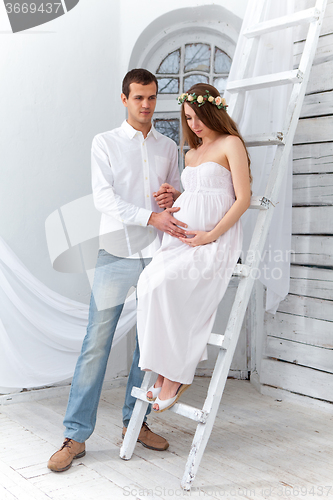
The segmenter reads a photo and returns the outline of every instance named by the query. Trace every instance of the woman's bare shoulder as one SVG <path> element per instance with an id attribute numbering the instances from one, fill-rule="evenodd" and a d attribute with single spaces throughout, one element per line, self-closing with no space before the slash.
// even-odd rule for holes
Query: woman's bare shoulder
<path id="1" fill-rule="evenodd" d="M 197 151 L 194 149 L 190 149 L 190 150 L 186 152 L 185 157 L 185 166 L 188 166 L 192 160 L 194 156 L 194 152 Z"/>
<path id="2" fill-rule="evenodd" d="M 228 135 L 223 137 L 223 139 L 225 147 L 230 148 L 230 147 L 235 148 L 235 147 L 237 148 L 241 147 L 242 148 L 244 147 L 242 141 L 238 136 L 234 135 Z"/>

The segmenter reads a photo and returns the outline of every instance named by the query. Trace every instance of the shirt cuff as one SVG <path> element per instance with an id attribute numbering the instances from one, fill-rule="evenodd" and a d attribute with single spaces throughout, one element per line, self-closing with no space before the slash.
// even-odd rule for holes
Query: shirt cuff
<path id="1" fill-rule="evenodd" d="M 150 217 L 153 212 L 150 210 L 142 208 L 140 208 L 136 216 L 136 218 L 140 226 L 147 226 Z"/>

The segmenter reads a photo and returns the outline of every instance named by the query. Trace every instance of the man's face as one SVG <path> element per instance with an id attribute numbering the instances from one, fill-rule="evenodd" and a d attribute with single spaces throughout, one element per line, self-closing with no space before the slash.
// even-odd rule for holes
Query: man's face
<path id="1" fill-rule="evenodd" d="M 138 83 L 131 83 L 129 96 L 128 98 L 123 94 L 120 95 L 123 103 L 128 110 L 128 122 L 135 128 L 140 128 L 140 125 L 150 124 L 155 109 L 157 94 L 156 84 L 153 82 L 147 85 L 143 85 Z"/>

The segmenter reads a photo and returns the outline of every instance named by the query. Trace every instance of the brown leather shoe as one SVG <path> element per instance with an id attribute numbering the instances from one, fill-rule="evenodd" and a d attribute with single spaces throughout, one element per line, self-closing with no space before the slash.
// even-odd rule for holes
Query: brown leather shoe
<path id="1" fill-rule="evenodd" d="M 83 457 L 85 454 L 85 443 L 80 443 L 68 438 L 66 438 L 61 448 L 57 452 L 53 454 L 49 460 L 47 467 L 51 470 L 55 472 L 62 472 L 68 470 L 71 466 L 73 460 Z"/>
<path id="2" fill-rule="evenodd" d="M 148 425 L 144 421 L 137 441 L 141 443 L 145 447 L 154 450 L 158 451 L 162 451 L 166 450 L 169 446 L 168 441 L 164 438 L 154 433 L 149 429 Z M 122 437 L 124 438 L 127 428 L 123 427 Z"/>

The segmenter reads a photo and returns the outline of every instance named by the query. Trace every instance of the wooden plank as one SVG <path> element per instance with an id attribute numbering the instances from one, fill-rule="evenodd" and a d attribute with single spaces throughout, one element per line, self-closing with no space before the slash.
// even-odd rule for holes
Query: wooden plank
<path id="1" fill-rule="evenodd" d="M 298 365 L 305 366 L 330 373 L 333 373 L 333 349 L 314 346 L 297 342 L 269 336 L 267 336 L 264 351 L 264 355 L 270 358 L 277 359 Z"/>
<path id="2" fill-rule="evenodd" d="M 322 299 L 333 300 L 333 281 L 322 281 L 303 279 L 300 278 L 296 279 L 290 279 L 290 288 L 289 293 L 292 294 Z"/>
<path id="3" fill-rule="evenodd" d="M 263 359 L 261 367 L 260 382 L 263 384 L 320 399 L 326 401 L 333 402 L 333 375 L 325 372 L 306 367 L 300 366 L 290 363 L 268 359 Z"/>
<path id="4" fill-rule="evenodd" d="M 316 117 L 324 115 L 328 115 L 333 113 L 333 91 L 324 92 L 306 95 L 304 99 L 300 117 L 302 118 L 309 117 Z"/>
<path id="5" fill-rule="evenodd" d="M 269 133 L 265 134 L 265 133 L 253 135 L 244 136 L 244 140 L 247 147 L 265 146 L 270 145 L 280 145 L 284 144 L 284 136 L 282 132 L 277 132 L 273 133 Z"/>
<path id="6" fill-rule="evenodd" d="M 328 173 L 333 172 L 333 142 L 327 142 L 329 143 L 293 145 L 293 171 L 295 174 L 302 173 Z"/>
<path id="7" fill-rule="evenodd" d="M 332 322 L 310 318 L 303 316 L 298 316 L 277 311 L 274 316 L 266 312 L 265 317 L 265 331 L 271 335 L 280 338 L 299 342 L 320 347 L 333 348 L 333 326 Z"/>
<path id="8" fill-rule="evenodd" d="M 333 116 L 323 116 L 325 117 L 305 118 L 299 120 L 296 131 L 294 139 L 294 144 L 314 143 L 323 142 L 327 142 L 332 141 L 333 133 Z"/>
<path id="9" fill-rule="evenodd" d="M 281 312 L 285 312 L 291 314 L 313 318 L 333 322 L 333 308 L 332 301 L 323 299 L 318 299 L 310 297 L 305 297 L 289 294 L 284 300 L 280 302 L 278 309 Z"/>
<path id="10" fill-rule="evenodd" d="M 319 39 L 313 65 L 317 65 L 326 62 L 333 59 L 333 53 L 332 49 L 333 43 L 333 38 L 332 29 L 330 33 L 320 37 Z M 293 52 L 294 56 L 293 59 L 294 65 L 298 66 L 304 49 L 305 41 L 302 41 L 294 43 Z"/>
<path id="11" fill-rule="evenodd" d="M 315 205 L 318 206 L 333 205 L 333 174 L 309 174 L 311 175 L 304 174 L 302 175 L 293 175 L 293 206 L 311 206 Z"/>
<path id="12" fill-rule="evenodd" d="M 304 266 L 299 266 L 291 265 L 291 271 L 290 288 L 289 293 L 297 295 L 307 296 L 322 299 L 333 300 L 333 270 L 329 269 L 321 269 Z"/>
<path id="13" fill-rule="evenodd" d="M 316 280 L 325 282 L 330 285 L 333 281 L 333 269 L 324 269 L 320 268 L 303 266 L 291 265 L 290 274 L 291 278 L 302 278 L 308 280 Z"/>
<path id="14" fill-rule="evenodd" d="M 333 89 L 332 75 L 333 73 L 333 60 L 325 62 L 312 66 L 310 75 L 306 90 L 306 94 L 316 93 L 325 91 Z"/>
<path id="15" fill-rule="evenodd" d="M 331 235 L 333 232 L 332 220 L 333 220 L 333 206 L 327 206 L 323 207 L 294 207 L 292 211 L 292 234 L 310 234 L 325 235 L 323 234 Z"/>
<path id="16" fill-rule="evenodd" d="M 329 236 L 310 236 L 292 235 L 292 248 L 294 253 L 291 254 L 291 262 L 295 264 L 302 265 L 332 266 L 333 244 L 333 237 Z"/>

